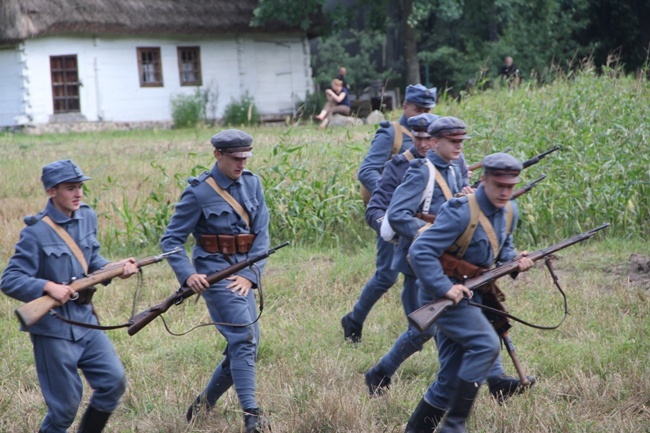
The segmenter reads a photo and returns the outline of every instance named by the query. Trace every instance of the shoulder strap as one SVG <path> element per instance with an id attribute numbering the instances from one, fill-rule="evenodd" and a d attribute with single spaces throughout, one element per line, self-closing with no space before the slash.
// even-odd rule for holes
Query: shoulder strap
<path id="1" fill-rule="evenodd" d="M 74 240 L 64 228 L 54 222 L 50 217 L 46 215 L 42 219 L 45 223 L 49 225 L 55 232 L 66 244 L 81 265 L 85 275 L 88 273 L 88 265 L 82 252 L 77 244 Z"/>
<path id="2" fill-rule="evenodd" d="M 455 251 L 454 255 L 458 258 L 463 258 L 466 252 L 472 237 L 477 227 L 479 218 L 480 210 L 478 203 L 474 194 L 467 195 L 470 212 L 470 220 L 467 227 L 463 233 L 454 243 L 451 248 L 452 251 Z"/>
<path id="3" fill-rule="evenodd" d="M 250 227 L 250 218 L 248 214 L 245 210 L 240 203 L 235 200 L 230 193 L 218 185 L 213 177 L 207 177 L 206 182 L 240 215 L 248 227 Z"/>
<path id="4" fill-rule="evenodd" d="M 415 158 L 410 149 L 403 153 L 404 157 L 408 160 L 406 161 L 411 161 Z"/>
<path id="5" fill-rule="evenodd" d="M 425 158 L 425 162 L 430 172 L 429 179 L 426 190 L 424 192 L 423 196 L 423 200 L 424 204 L 422 209 L 422 213 L 428 213 L 433 196 L 435 184 L 437 182 L 446 200 L 452 199 L 452 194 L 446 181 L 442 175 L 435 167 L 431 161 Z M 433 180 L 435 177 L 435 182 Z"/>
<path id="6" fill-rule="evenodd" d="M 394 136 L 393 147 L 390 155 L 394 155 L 400 152 L 403 142 L 403 133 L 412 138 L 411 132 L 397 121 L 393 121 L 392 123 L 394 130 Z"/>
<path id="7" fill-rule="evenodd" d="M 492 249 L 495 261 L 502 247 L 499 243 L 494 228 L 486 216 L 481 212 L 474 194 L 468 196 L 468 203 L 470 207 L 470 222 L 464 233 L 460 236 L 452 246 L 452 250 L 456 251 L 455 255 L 459 258 L 463 257 L 479 222 L 486 233 Z M 511 234 L 513 219 L 514 218 L 512 205 L 509 201 L 506 205 L 507 212 L 506 215 L 506 233 Z"/>

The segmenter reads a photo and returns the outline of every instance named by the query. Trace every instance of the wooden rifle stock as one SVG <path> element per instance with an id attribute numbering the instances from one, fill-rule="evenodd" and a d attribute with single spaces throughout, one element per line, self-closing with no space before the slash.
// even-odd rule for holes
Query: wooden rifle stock
<path id="1" fill-rule="evenodd" d="M 144 327 L 150 323 L 157 317 L 164 313 L 173 305 L 180 305 L 185 299 L 194 295 L 194 291 L 186 286 L 182 286 L 162 302 L 134 316 L 128 321 L 129 325 L 127 332 L 131 337 L 138 332 Z M 255 263 L 268 257 L 279 249 L 288 245 L 289 241 L 284 243 L 261 254 L 252 258 L 234 264 L 220 271 L 211 274 L 206 277 L 207 281 L 211 285 L 228 277 L 246 268 L 251 266 Z"/>
<path id="2" fill-rule="evenodd" d="M 34 325 L 52 309 L 62 305 L 61 303 L 48 295 L 44 295 L 17 308 L 15 312 L 20 322 L 26 329 Z M 69 285 L 75 293 L 84 290 L 122 275 L 124 267 L 123 265 L 115 265 L 99 270 L 83 278 L 73 280 Z M 158 262 L 170 255 L 182 251 L 178 248 L 169 252 L 145 258 L 137 261 L 135 265 L 139 268 Z"/>
<path id="3" fill-rule="evenodd" d="M 421 332 L 426 331 L 445 310 L 451 306 L 453 302 L 446 298 L 441 298 L 420 308 L 408 315 L 408 319 L 409 323 Z M 516 259 L 489 270 L 478 276 L 467 280 L 463 284 L 470 290 L 475 290 L 504 276 L 512 273 L 518 270 L 519 265 L 517 257 Z M 528 254 L 527 257 L 533 261 L 539 260 L 555 252 L 588 239 L 601 230 L 610 226 L 607 222 L 595 228 L 560 242 L 551 246 Z"/>

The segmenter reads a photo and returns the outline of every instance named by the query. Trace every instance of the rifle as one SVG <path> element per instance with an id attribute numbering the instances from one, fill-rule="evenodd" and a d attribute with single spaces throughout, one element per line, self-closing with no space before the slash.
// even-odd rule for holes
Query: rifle
<path id="1" fill-rule="evenodd" d="M 548 155 L 562 148 L 557 145 L 550 149 L 537 155 L 534 157 L 527 160 L 522 163 L 524 169 L 525 169 L 537 163 L 542 159 Z M 478 180 L 470 186 L 473 188 L 478 188 L 479 184 L 480 184 L 480 180 Z"/>
<path id="2" fill-rule="evenodd" d="M 23 305 L 14 311 L 23 327 L 27 329 L 35 324 L 53 308 L 61 306 L 61 303 L 48 295 L 44 295 Z M 86 290 L 96 285 L 120 276 L 123 272 L 124 265 L 113 265 L 103 269 L 99 270 L 83 278 L 73 280 L 68 284 L 73 290 L 75 295 L 80 291 Z M 177 248 L 172 251 L 138 260 L 135 265 L 139 268 L 159 262 L 171 255 L 180 252 L 181 248 Z"/>
<path id="3" fill-rule="evenodd" d="M 408 319 L 409 323 L 421 332 L 426 331 L 447 308 L 455 304 L 452 300 L 445 298 L 441 298 L 420 308 L 408 315 Z M 518 258 L 515 259 L 491 270 L 486 271 L 479 276 L 466 280 L 463 284 L 470 290 L 476 290 L 496 281 L 499 278 L 517 271 L 519 266 Z M 537 261 L 550 255 L 553 253 L 590 238 L 599 231 L 608 227 L 608 222 L 595 228 L 575 236 L 543 249 L 528 254 L 527 257 L 533 261 Z"/>
<path id="4" fill-rule="evenodd" d="M 546 178 L 548 176 L 544 175 L 541 175 L 541 176 L 534 180 L 528 183 L 514 192 L 512 198 L 511 196 L 511 200 L 515 199 L 531 190 L 534 187 L 540 182 Z"/>
<path id="5" fill-rule="evenodd" d="M 480 162 L 478 162 L 469 166 L 468 169 L 470 171 L 474 171 L 482 167 L 483 163 L 481 160 Z M 503 149 L 503 153 L 509 153 L 512 149 L 513 148 L 509 147 L 504 150 Z"/>
<path id="6" fill-rule="evenodd" d="M 129 319 L 129 325 L 127 331 L 131 337 L 138 332 L 157 317 L 164 313 L 173 305 L 180 305 L 185 299 L 190 297 L 196 293 L 188 286 L 181 286 L 171 295 L 163 301 L 136 315 Z M 268 257 L 282 247 L 289 245 L 288 241 L 274 248 L 270 249 L 264 253 L 249 259 L 234 264 L 220 271 L 211 274 L 206 277 L 207 281 L 211 285 L 228 277 L 246 268 L 251 266 L 255 263 Z"/>
<path id="7" fill-rule="evenodd" d="M 543 152 L 528 160 L 523 162 L 523 167 L 524 169 L 539 162 L 542 159 L 551 153 L 555 152 L 561 148 L 561 147 L 557 145 L 552 148 L 544 152 Z"/>

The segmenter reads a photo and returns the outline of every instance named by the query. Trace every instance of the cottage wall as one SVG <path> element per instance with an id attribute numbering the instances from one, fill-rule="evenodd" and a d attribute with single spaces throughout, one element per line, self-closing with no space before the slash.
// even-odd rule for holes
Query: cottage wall
<path id="1" fill-rule="evenodd" d="M 181 86 L 178 68 L 177 46 L 200 46 L 203 81 L 200 91 L 207 91 L 213 98 L 213 109 L 208 108 L 208 114 L 220 118 L 227 104 L 247 91 L 252 95 L 261 114 L 292 114 L 296 100 L 302 100 L 311 88 L 311 70 L 309 62 L 309 46 L 302 36 L 290 36 L 243 35 L 238 37 L 209 38 L 187 37 L 182 38 L 138 37 L 48 37 L 25 40 L 22 46 L 22 55 L 16 50 L 0 50 L 0 76 L 14 77 L 0 83 L 0 126 L 16 125 L 16 115 L 28 119 L 31 125 L 65 121 L 146 122 L 169 122 L 172 118 L 170 98 L 180 93 L 193 94 L 197 87 Z M 80 115 L 53 115 L 49 56 L 73 55 L 77 56 L 80 83 Z M 160 47 L 162 61 L 163 87 L 140 87 L 136 47 Z"/>
<path id="2" fill-rule="evenodd" d="M 0 48 L 0 125 L 14 125 L 21 119 L 17 119 L 23 112 L 23 98 L 24 94 L 23 77 L 23 65 L 19 51 L 17 46 Z"/>

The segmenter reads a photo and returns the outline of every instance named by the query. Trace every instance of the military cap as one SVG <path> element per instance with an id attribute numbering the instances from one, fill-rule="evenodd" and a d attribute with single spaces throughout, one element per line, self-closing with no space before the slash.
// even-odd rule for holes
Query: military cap
<path id="1" fill-rule="evenodd" d="M 429 134 L 434 137 L 443 137 L 457 139 L 468 139 L 472 137 L 467 135 L 466 126 L 464 122 L 457 118 L 449 116 L 443 116 L 432 122 L 428 129 Z"/>
<path id="2" fill-rule="evenodd" d="M 510 154 L 501 152 L 488 155 L 483 159 L 483 168 L 486 176 L 490 176 L 499 182 L 507 184 L 516 184 L 520 182 L 519 174 L 523 168 L 523 163 Z"/>
<path id="3" fill-rule="evenodd" d="M 211 139 L 211 143 L 215 149 L 222 153 L 224 153 L 237 158 L 248 158 L 252 156 L 252 152 L 251 151 L 253 138 L 248 134 L 240 130 L 234 129 L 228 129 L 214 135 Z"/>
<path id="4" fill-rule="evenodd" d="M 425 108 L 433 108 L 436 104 L 436 97 L 437 89 L 435 88 L 428 89 L 420 83 L 415 85 L 408 85 L 406 89 L 405 98 L 406 101 Z"/>
<path id="5" fill-rule="evenodd" d="M 84 175 L 78 165 L 71 160 L 68 159 L 56 161 L 44 166 L 42 170 L 41 180 L 46 191 L 51 188 L 61 183 L 66 182 L 74 183 L 75 182 L 82 182 L 91 179 L 90 177 Z"/>
<path id="6" fill-rule="evenodd" d="M 433 114 L 428 113 L 424 113 L 419 115 L 410 117 L 407 121 L 407 124 L 410 128 L 414 137 L 421 137 L 426 138 L 431 136 L 427 131 L 430 124 L 434 121 L 440 117 Z"/>

